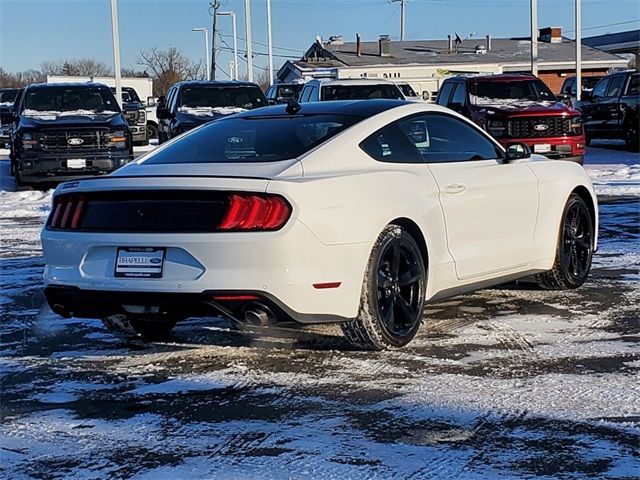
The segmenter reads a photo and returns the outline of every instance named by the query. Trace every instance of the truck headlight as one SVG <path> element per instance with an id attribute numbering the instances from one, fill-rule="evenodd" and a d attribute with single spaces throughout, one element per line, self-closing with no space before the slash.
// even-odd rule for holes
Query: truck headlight
<path id="1" fill-rule="evenodd" d="M 125 131 L 118 131 L 107 134 L 108 145 L 117 148 L 127 148 L 127 137 Z"/>
<path id="2" fill-rule="evenodd" d="M 502 120 L 488 120 L 487 125 L 487 129 L 488 133 L 495 137 L 500 137 L 505 136 L 506 132 L 506 123 Z"/>
<path id="3" fill-rule="evenodd" d="M 35 135 L 31 133 L 24 133 L 22 136 L 21 142 L 24 149 L 29 149 L 34 148 L 34 146 L 38 143 L 37 139 Z"/>
<path id="4" fill-rule="evenodd" d="M 139 110 L 138 122 L 138 125 L 146 125 L 147 117 L 146 111 L 143 109 L 141 110 Z"/>
<path id="5" fill-rule="evenodd" d="M 570 128 L 571 126 L 571 132 L 574 134 L 581 134 L 583 131 L 583 121 L 582 117 L 575 117 L 570 119 L 571 121 Z"/>

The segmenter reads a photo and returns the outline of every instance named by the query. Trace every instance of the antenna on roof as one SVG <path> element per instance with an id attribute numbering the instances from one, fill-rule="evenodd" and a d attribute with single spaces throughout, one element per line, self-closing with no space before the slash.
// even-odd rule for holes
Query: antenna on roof
<path id="1" fill-rule="evenodd" d="M 286 113 L 287 113 L 291 115 L 295 115 L 301 110 L 301 106 L 299 102 L 294 98 L 290 98 L 287 102 L 287 106 L 285 109 Z"/>

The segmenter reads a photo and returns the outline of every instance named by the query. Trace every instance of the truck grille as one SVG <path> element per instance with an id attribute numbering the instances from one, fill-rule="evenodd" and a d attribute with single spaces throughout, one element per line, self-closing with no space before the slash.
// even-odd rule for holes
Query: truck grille
<path id="1" fill-rule="evenodd" d="M 99 130 L 53 130 L 41 133 L 38 138 L 41 149 L 47 152 L 94 152 L 108 149 L 108 144 L 107 131 Z"/>
<path id="2" fill-rule="evenodd" d="M 512 119 L 508 121 L 508 135 L 513 138 L 533 138 L 552 137 L 568 135 L 574 135 L 571 125 L 572 119 L 559 116 L 555 117 L 544 117 L 518 118 Z"/>

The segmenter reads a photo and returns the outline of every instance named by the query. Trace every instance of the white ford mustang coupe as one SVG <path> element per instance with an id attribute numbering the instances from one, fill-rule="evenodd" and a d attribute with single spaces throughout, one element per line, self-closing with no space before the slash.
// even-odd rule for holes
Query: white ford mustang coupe
<path id="1" fill-rule="evenodd" d="M 589 178 L 580 165 L 533 156 L 523 144 L 513 144 L 506 151 L 486 133 L 461 116 L 440 106 L 391 99 L 280 105 L 246 112 L 208 123 L 172 141 L 106 177 L 63 183 L 55 190 L 52 212 L 43 230 L 46 296 L 53 311 L 63 316 L 102 318 L 111 329 L 146 336 L 167 334 L 177 321 L 194 316 L 221 316 L 251 324 L 340 322 L 347 340 L 360 349 L 383 349 L 405 346 L 415 335 L 421 322 L 424 304 L 457 294 L 530 276 L 546 289 L 577 288 L 586 280 L 597 239 L 597 201 Z"/>

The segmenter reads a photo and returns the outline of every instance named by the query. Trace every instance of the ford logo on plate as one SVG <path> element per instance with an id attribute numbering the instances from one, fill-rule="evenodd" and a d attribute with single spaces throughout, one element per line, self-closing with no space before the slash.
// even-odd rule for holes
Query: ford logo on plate
<path id="1" fill-rule="evenodd" d="M 80 145 L 84 143 L 84 140 L 81 138 L 69 138 L 67 141 L 68 144 L 74 146 Z"/>
<path id="2" fill-rule="evenodd" d="M 534 130 L 539 131 L 544 131 L 548 129 L 549 127 L 548 125 L 542 124 L 538 124 L 534 126 Z"/>
<path id="3" fill-rule="evenodd" d="M 238 144 L 243 142 L 243 138 L 241 137 L 231 137 L 228 139 L 228 143 L 234 144 Z"/>
<path id="4" fill-rule="evenodd" d="M 151 258 L 149 263 L 156 264 L 162 263 L 162 259 L 158 258 Z"/>

